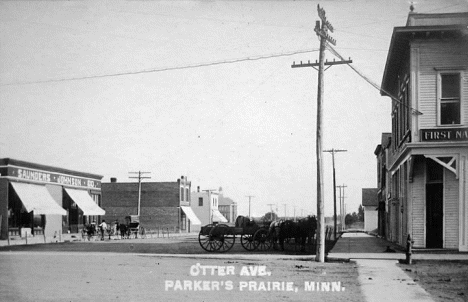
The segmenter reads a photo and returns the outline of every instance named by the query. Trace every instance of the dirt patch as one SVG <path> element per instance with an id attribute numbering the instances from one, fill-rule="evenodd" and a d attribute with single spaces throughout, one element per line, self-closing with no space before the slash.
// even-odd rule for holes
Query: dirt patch
<path id="1" fill-rule="evenodd" d="M 468 261 L 441 261 L 419 260 L 415 260 L 412 265 L 400 264 L 399 265 L 413 280 L 427 291 L 433 297 L 435 301 L 468 301 Z"/>

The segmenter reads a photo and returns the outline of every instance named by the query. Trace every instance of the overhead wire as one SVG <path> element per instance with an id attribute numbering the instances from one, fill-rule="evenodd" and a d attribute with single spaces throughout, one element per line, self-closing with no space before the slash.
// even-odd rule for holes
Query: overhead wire
<path id="1" fill-rule="evenodd" d="M 111 73 L 105 74 L 85 76 L 74 77 L 54 79 L 41 80 L 35 81 L 13 82 L 9 83 L 0 83 L 0 86 L 11 86 L 24 85 L 48 83 L 72 81 L 112 77 L 150 73 L 178 70 L 190 69 L 204 67 L 214 66 L 218 65 L 231 64 L 248 61 L 254 61 L 273 58 L 290 56 L 298 54 L 307 53 L 318 51 L 318 49 L 308 49 L 304 50 L 300 50 L 289 52 L 273 54 L 266 55 L 233 59 L 229 60 L 217 61 L 180 66 L 164 67 L 132 71 Z"/>
<path id="2" fill-rule="evenodd" d="M 356 73 L 362 78 L 366 81 L 372 86 L 378 90 L 385 93 L 385 95 L 389 96 L 392 100 L 405 107 L 406 107 L 411 110 L 413 114 L 419 115 L 423 114 L 418 110 L 402 102 L 401 100 L 390 93 L 374 82 L 368 77 L 364 75 L 364 73 L 359 70 L 354 66 L 349 63 L 347 65 Z M 336 56 L 342 60 L 345 60 L 334 48 L 327 43 L 326 47 Z"/>

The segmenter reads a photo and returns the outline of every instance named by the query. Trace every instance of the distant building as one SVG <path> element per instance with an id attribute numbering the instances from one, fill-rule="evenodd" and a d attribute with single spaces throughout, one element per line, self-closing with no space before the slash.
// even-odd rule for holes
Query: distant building
<path id="1" fill-rule="evenodd" d="M 431 14 L 409 13 L 406 26 L 394 28 L 381 87 L 381 95 L 392 97 L 392 129 L 391 150 L 387 168 L 391 177 L 387 191 L 388 213 L 390 217 L 390 227 L 388 237 L 402 246 L 406 245 L 407 236 L 411 234 L 415 248 L 438 248 L 468 251 L 468 66 L 468 12 L 461 13 Z"/>
<path id="2" fill-rule="evenodd" d="M 145 229 L 154 230 L 161 228 L 167 228 L 172 232 L 193 232 L 195 226 L 201 225 L 199 220 L 190 207 L 190 198 L 191 182 L 184 176 L 173 182 L 141 182 L 140 213 L 139 222 Z M 110 183 L 102 183 L 102 207 L 106 210 L 106 214 L 103 218 L 110 222 L 117 220 L 121 223 L 125 223 L 125 216 L 136 215 L 138 212 L 138 194 L 139 196 L 138 182 L 118 182 L 114 177 Z"/>
<path id="3" fill-rule="evenodd" d="M 237 203 L 232 200 L 231 198 L 227 197 L 226 198 L 223 194 L 222 188 L 220 188 L 219 193 L 218 199 L 219 201 L 218 207 L 219 211 L 227 220 L 227 222 L 231 223 L 235 223 L 235 221 L 237 217 Z"/>
<path id="4" fill-rule="evenodd" d="M 221 223 L 225 223 L 229 221 L 220 213 L 218 208 L 219 204 L 219 193 L 213 190 L 206 190 L 200 191 L 200 187 L 197 187 L 197 192 L 192 192 L 191 197 L 192 208 L 194 212 L 200 220 L 202 226 L 204 225 L 211 224 L 216 222 Z"/>
<path id="5" fill-rule="evenodd" d="M 99 215 L 104 215 L 105 211 L 100 207 L 101 199 L 101 182 L 102 176 L 96 174 L 86 173 L 7 158 L 2 158 L 0 162 L 0 239 L 7 239 L 9 235 L 44 235 L 48 237 L 56 236 L 60 233 L 77 233 L 81 231 L 84 225 L 94 220 L 99 221 Z"/>
<path id="6" fill-rule="evenodd" d="M 382 137 L 381 142 L 376 148 L 374 152 L 376 156 L 377 160 L 377 175 L 378 197 L 379 206 L 378 207 L 378 234 L 383 237 L 388 239 L 389 230 L 390 226 L 389 215 L 390 207 L 387 196 L 388 196 L 389 181 L 392 177 L 389 177 L 388 166 L 389 166 L 388 161 L 389 157 L 388 152 L 390 151 L 391 141 L 391 133 L 382 133 Z M 394 218 L 395 214 L 390 217 Z M 391 222 L 394 224 L 394 221 Z"/>
<path id="7" fill-rule="evenodd" d="M 378 198 L 378 188 L 362 188 L 362 205 L 364 209 L 364 230 L 370 232 L 377 232 L 378 224 L 378 204 L 379 206 Z"/>

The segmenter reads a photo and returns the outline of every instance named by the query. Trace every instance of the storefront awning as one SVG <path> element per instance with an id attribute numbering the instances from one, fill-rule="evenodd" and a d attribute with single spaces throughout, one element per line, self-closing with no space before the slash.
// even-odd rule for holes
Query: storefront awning
<path id="1" fill-rule="evenodd" d="M 87 191 L 68 188 L 64 188 L 67 193 L 70 197 L 78 206 L 83 212 L 84 215 L 105 215 L 105 210 L 104 210 L 97 205 L 88 193 Z"/>
<path id="2" fill-rule="evenodd" d="M 228 222 L 226 218 L 218 211 L 220 210 L 214 209 L 213 212 L 213 221 L 216 222 Z"/>
<path id="3" fill-rule="evenodd" d="M 191 222 L 192 225 L 201 225 L 201 222 L 191 208 L 186 206 L 181 206 L 182 211 L 184 212 Z"/>
<path id="4" fill-rule="evenodd" d="M 34 211 L 34 214 L 45 215 L 67 215 L 67 212 L 60 206 L 56 202 L 50 194 L 45 186 L 41 185 L 29 184 L 23 183 L 11 182 L 12 186 L 23 204 L 23 205 L 27 212 Z"/>

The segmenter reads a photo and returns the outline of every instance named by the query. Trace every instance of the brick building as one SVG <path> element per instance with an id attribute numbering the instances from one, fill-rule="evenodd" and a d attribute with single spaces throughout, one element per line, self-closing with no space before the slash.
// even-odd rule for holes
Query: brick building
<path id="1" fill-rule="evenodd" d="M 6 239 L 10 235 L 42 235 L 46 237 L 51 237 L 61 233 L 79 233 L 84 225 L 92 220 L 96 220 L 106 212 L 99 207 L 101 196 L 101 182 L 102 176 L 95 174 L 81 172 L 8 158 L 2 158 L 0 162 L 0 239 Z"/>
<path id="2" fill-rule="evenodd" d="M 140 213 L 139 220 L 141 225 L 146 229 L 168 228 L 172 231 L 181 232 L 192 232 L 194 225 L 200 225 L 200 222 L 190 207 L 190 196 L 191 182 L 184 176 L 173 182 L 141 182 Z M 138 205 L 139 187 L 138 182 L 118 182 L 113 178 L 110 183 L 102 183 L 102 207 L 106 210 L 106 214 L 103 218 L 110 222 L 117 220 L 121 223 L 125 222 L 125 217 L 131 215 L 137 215 L 138 211 Z"/>

